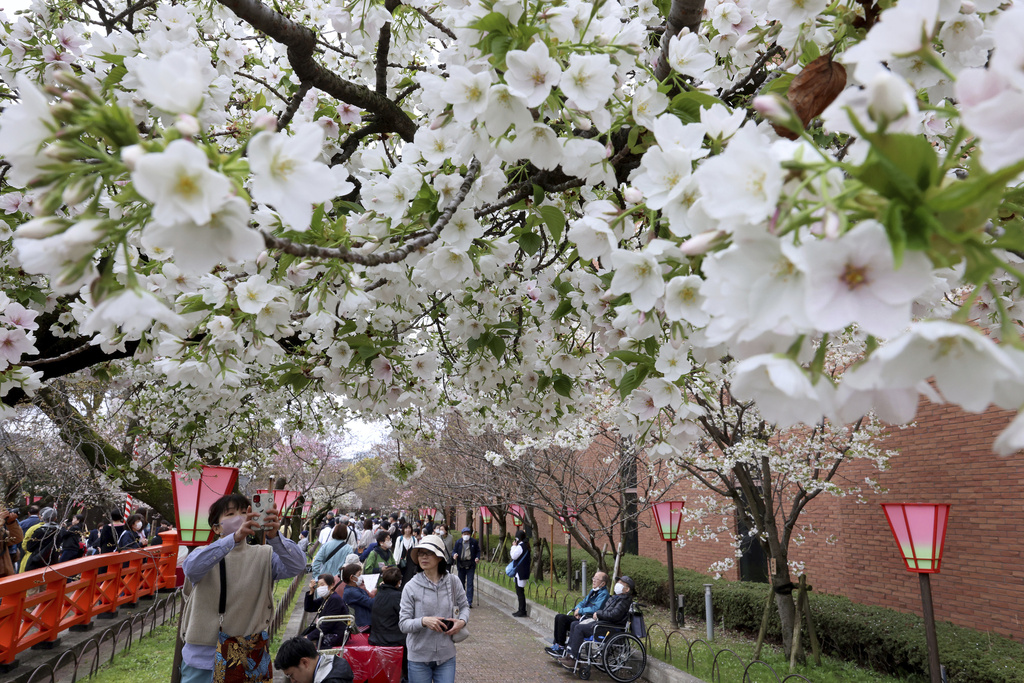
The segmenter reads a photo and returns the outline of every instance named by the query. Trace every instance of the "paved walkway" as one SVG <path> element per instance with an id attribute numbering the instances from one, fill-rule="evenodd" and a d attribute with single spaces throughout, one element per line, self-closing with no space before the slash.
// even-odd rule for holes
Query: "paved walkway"
<path id="1" fill-rule="evenodd" d="M 572 681 L 576 679 L 542 651 L 545 643 L 540 633 L 533 629 L 535 622 L 529 619 L 518 619 L 511 617 L 506 607 L 479 596 L 472 610 L 469 627 L 472 636 L 458 646 L 456 683 L 540 683 L 548 681 Z M 612 680 L 595 671 L 593 678 L 597 680 Z"/>

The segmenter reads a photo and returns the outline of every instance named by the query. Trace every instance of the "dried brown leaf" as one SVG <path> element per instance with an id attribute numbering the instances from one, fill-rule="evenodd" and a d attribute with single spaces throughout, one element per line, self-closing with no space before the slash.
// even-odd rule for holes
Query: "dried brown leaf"
<path id="1" fill-rule="evenodd" d="M 787 92 L 788 99 L 805 127 L 831 104 L 846 87 L 847 77 L 845 68 L 840 64 L 832 60 L 831 56 L 825 55 L 813 60 L 794 78 Z M 796 135 L 787 131 L 779 134 L 794 140 Z"/>

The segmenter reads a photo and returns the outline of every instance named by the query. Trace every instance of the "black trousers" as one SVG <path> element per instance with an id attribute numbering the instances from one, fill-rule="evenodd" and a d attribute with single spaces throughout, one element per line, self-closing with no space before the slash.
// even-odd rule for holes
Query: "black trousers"
<path id="1" fill-rule="evenodd" d="M 516 584 L 516 595 L 517 593 L 519 607 L 518 608 L 518 613 L 523 614 L 527 614 L 525 587 L 521 587 Z"/>
<path id="2" fill-rule="evenodd" d="M 560 646 L 565 646 L 567 637 L 569 633 L 571 625 L 577 621 L 575 616 L 564 614 L 556 614 L 554 624 L 554 643 Z"/>

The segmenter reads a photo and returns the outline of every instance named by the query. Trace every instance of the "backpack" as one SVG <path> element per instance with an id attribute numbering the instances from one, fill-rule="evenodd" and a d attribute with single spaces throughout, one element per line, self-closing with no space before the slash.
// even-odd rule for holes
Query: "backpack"
<path id="1" fill-rule="evenodd" d="M 25 572 L 50 565 L 58 559 L 54 552 L 57 546 L 56 540 L 60 529 L 57 525 L 41 524 L 31 529 L 24 542 L 24 548 L 30 555 L 25 566 Z"/>

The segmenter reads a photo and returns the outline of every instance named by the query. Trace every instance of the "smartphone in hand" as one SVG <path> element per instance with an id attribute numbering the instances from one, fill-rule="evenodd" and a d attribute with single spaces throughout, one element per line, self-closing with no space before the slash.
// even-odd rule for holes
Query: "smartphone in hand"
<path id="1" fill-rule="evenodd" d="M 444 626 L 445 631 L 449 631 L 453 629 L 455 625 L 454 620 L 450 619 L 446 619 L 442 618 L 440 620 Z"/>
<path id="2" fill-rule="evenodd" d="M 272 506 L 273 500 L 271 496 L 264 494 L 257 493 L 252 496 L 252 508 L 253 512 L 258 514 L 256 521 L 260 528 L 263 529 L 268 511 Z"/>

